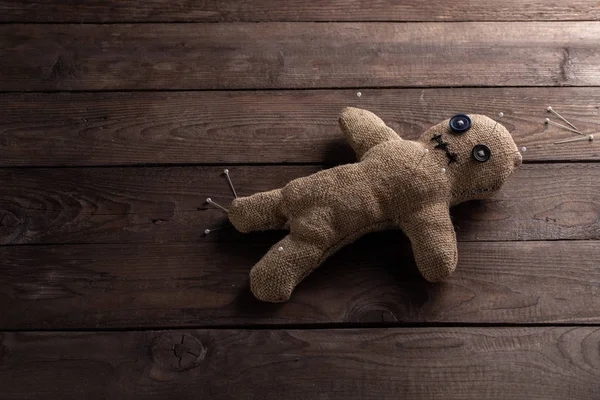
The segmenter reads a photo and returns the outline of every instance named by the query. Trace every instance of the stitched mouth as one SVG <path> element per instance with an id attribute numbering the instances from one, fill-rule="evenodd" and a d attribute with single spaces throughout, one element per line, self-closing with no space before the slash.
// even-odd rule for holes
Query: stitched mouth
<path id="1" fill-rule="evenodd" d="M 444 151 L 445 154 L 448 159 L 448 164 L 459 161 L 458 160 L 458 155 L 450 150 L 449 148 L 449 144 L 443 140 L 443 138 L 441 134 L 439 134 L 432 137 L 431 140 L 432 141 L 436 142 L 435 148 Z"/>

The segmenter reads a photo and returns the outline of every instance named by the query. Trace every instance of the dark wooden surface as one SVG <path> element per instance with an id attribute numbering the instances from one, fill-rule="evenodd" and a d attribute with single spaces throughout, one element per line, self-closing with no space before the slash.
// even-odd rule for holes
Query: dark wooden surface
<path id="1" fill-rule="evenodd" d="M 541 328 L 452 328 L 328 330 L 214 330 L 72 333 L 6 333 L 0 337 L 0 379 L 5 383 L 0 388 L 2 399 L 33 399 L 31 387 L 34 381 L 44 398 L 80 399 L 85 392 L 90 399 L 122 398 L 135 399 L 192 398 L 228 399 L 370 399 L 427 398 L 462 399 L 597 399 L 600 395 L 600 355 L 598 351 L 600 327 L 545 327 Z M 60 362 L 48 362 L 60 358 Z"/>
<path id="2" fill-rule="evenodd" d="M 600 151 L 594 146 L 582 143 L 565 146 L 551 145 L 555 141 L 570 137 L 570 132 L 544 125 L 544 119 L 550 116 L 545 107 L 552 105 L 584 132 L 600 132 L 600 93 L 597 88 L 495 88 L 427 89 L 268 91 L 147 92 L 65 93 L 30 93 L 0 94 L 0 130 L 1 166 L 72 166 L 177 163 L 225 164 L 244 163 L 340 163 L 354 161 L 354 154 L 339 130 L 337 120 L 340 111 L 347 106 L 363 107 L 377 113 L 406 139 L 416 139 L 428 127 L 461 110 L 494 116 L 503 111 L 502 123 L 508 128 L 519 146 L 526 146 L 524 161 L 580 161 L 600 159 Z"/>
<path id="3" fill-rule="evenodd" d="M 434 2 L 415 0 L 360 0 L 349 2 L 338 0 L 331 1 L 313 0 L 282 1 L 274 3 L 270 0 L 231 0 L 227 1 L 213 0 L 178 1 L 166 0 L 130 0 L 123 2 L 116 0 L 105 1 L 91 0 L 83 2 L 75 0 L 1 0 L 0 5 L 0 22 L 71 22 L 75 23 L 120 22 L 215 22 L 250 21 L 447 21 L 576 20 L 600 20 L 600 10 L 596 0 L 571 0 L 567 2 L 556 2 L 545 0 L 507 0 L 500 2 L 481 0 L 449 0 Z"/>
<path id="4" fill-rule="evenodd" d="M 208 398 L 215 399 L 432 399 L 599 399 L 600 393 L 600 151 L 597 142 L 557 146 L 551 143 L 572 134 L 543 124 L 549 104 L 587 133 L 600 132 L 600 9 L 596 1 L 416 1 L 228 1 L 0 0 L 0 399 Z M 345 105 L 371 109 L 407 139 L 416 139 L 427 127 L 457 113 L 506 114 L 502 120 L 524 152 L 524 164 L 501 191 L 488 200 L 464 204 L 451 210 L 459 241 L 459 265 L 455 274 L 440 284 L 427 283 L 418 275 L 407 238 L 400 231 L 372 234 L 338 252 L 301 284 L 290 301 L 276 306 L 254 300 L 248 288 L 248 270 L 283 233 L 240 234 L 230 228 L 203 237 L 203 229 L 226 224 L 225 214 L 206 205 L 206 196 L 228 205 L 232 197 L 221 171 L 228 167 L 240 195 L 283 186 L 288 180 L 355 159 L 337 127 L 337 115 Z"/>
<path id="5" fill-rule="evenodd" d="M 289 302 L 279 305 L 262 303 L 252 298 L 248 288 L 248 271 L 268 248 L 271 241 L 254 237 L 228 244 L 216 242 L 139 245 L 113 244 L 109 245 L 19 246 L 0 246 L 4 269 L 0 282 L 0 329 L 74 329 L 193 326 L 226 326 L 298 324 L 351 324 L 359 326 L 432 323 L 504 323 L 519 324 L 542 323 L 600 323 L 600 246 L 599 241 L 459 242 L 460 261 L 456 273 L 442 284 L 427 283 L 418 274 L 407 239 L 399 232 L 368 236 L 336 254 L 302 284 Z"/>
<path id="6" fill-rule="evenodd" d="M 226 223 L 225 213 L 207 204 L 204 200 L 209 197 L 227 206 L 233 197 L 223 175 L 223 167 L 59 168 L 0 168 L 0 221 L 0 244 L 127 243 L 160 243 L 175 242 L 240 241 L 253 235 L 244 235 L 231 230 L 203 237 L 205 227 L 215 227 Z M 550 164 L 526 164 L 519 169 L 498 194 L 486 201 L 470 202 L 455 207 L 452 212 L 460 241 L 510 241 L 529 240 L 600 239 L 600 165 L 593 163 L 554 163 Z M 240 195 L 247 195 L 280 187 L 290 180 L 316 172 L 320 166 L 241 166 L 228 168 Z"/>
<path id="7" fill-rule="evenodd" d="M 153 24 L 16 24 L 0 25 L 0 55 L 3 70 L 0 76 L 0 91 L 199 89 L 272 89 L 297 88 L 473 86 L 595 86 L 600 84 L 600 55 L 597 50 L 600 39 L 600 22 L 467 22 L 445 23 L 295 23 Z"/>

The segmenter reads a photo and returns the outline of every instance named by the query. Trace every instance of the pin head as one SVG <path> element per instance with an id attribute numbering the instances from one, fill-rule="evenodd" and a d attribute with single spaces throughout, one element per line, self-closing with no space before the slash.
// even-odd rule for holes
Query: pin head
<path id="1" fill-rule="evenodd" d="M 501 111 L 498 115 L 498 118 L 502 118 L 504 115 L 503 111 L 502 113 Z"/>
<path id="2" fill-rule="evenodd" d="M 548 112 L 551 112 L 552 111 L 552 107 L 550 106 L 548 106 L 547 109 Z"/>
<path id="3" fill-rule="evenodd" d="M 205 235 L 207 235 L 212 231 L 209 229 L 205 229 L 204 232 Z"/>
<path id="4" fill-rule="evenodd" d="M 521 147 L 521 152 L 526 152 L 527 150 L 527 148 L 525 147 Z"/>

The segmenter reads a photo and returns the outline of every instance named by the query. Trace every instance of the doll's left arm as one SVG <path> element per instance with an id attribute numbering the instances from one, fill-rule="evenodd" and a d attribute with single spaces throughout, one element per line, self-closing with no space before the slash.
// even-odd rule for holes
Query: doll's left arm
<path id="1" fill-rule="evenodd" d="M 357 154 L 358 159 L 361 159 L 364 154 L 372 147 L 383 142 L 391 140 L 401 140 L 400 136 L 390 128 L 377 116 L 371 112 L 363 109 L 349 107 L 344 109 L 339 119 L 341 129 L 349 143 Z"/>
<path id="2" fill-rule="evenodd" d="M 401 226 L 410 240 L 417 267 L 425 279 L 432 282 L 439 281 L 454 272 L 457 264 L 457 247 L 455 231 L 449 213 L 448 205 L 444 203 L 427 205 L 402 219 Z"/>

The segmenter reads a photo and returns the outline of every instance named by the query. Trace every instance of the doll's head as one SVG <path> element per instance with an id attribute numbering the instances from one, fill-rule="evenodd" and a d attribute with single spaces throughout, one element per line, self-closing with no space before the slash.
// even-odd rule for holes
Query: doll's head
<path id="1" fill-rule="evenodd" d="M 448 176 L 452 181 L 452 204 L 456 204 L 464 201 L 485 198 L 497 191 L 521 163 L 522 157 L 508 130 L 500 124 L 486 116 L 473 114 L 469 115 L 459 114 L 430 128 L 421 136 L 420 141 L 434 146 L 435 150 L 445 153 L 444 163 Z"/>

